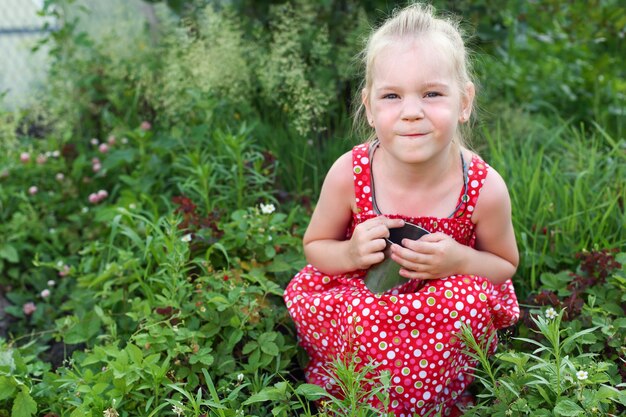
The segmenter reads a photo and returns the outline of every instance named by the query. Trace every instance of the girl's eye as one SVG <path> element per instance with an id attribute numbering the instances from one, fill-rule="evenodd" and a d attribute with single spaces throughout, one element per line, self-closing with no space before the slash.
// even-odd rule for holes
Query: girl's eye
<path id="1" fill-rule="evenodd" d="M 432 98 L 442 96 L 440 95 L 443 95 L 438 92 L 429 92 L 425 94 L 425 97 Z"/>
<path id="2" fill-rule="evenodd" d="M 399 98 L 398 94 L 390 93 L 389 94 L 385 94 L 383 97 L 383 99 L 395 99 Z"/>

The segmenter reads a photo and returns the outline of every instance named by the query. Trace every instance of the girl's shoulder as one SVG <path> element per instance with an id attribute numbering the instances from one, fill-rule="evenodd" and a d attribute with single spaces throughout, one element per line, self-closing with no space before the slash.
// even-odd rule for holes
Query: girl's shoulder
<path id="1" fill-rule="evenodd" d="M 352 165 L 353 167 L 352 149 L 339 156 L 327 172 L 324 184 L 324 188 L 329 188 L 336 191 L 336 192 L 349 191 L 353 189 L 353 184 Z"/>
<path id="2" fill-rule="evenodd" d="M 510 210 L 510 199 L 507 185 L 505 181 L 498 171 L 492 166 L 488 165 L 480 155 L 472 151 L 469 151 L 475 165 L 480 164 L 484 165 L 486 172 L 482 186 L 479 199 L 478 199 L 474 213 L 472 217 L 475 222 L 485 215 L 489 215 L 495 211 L 503 210 Z"/>
<path id="3" fill-rule="evenodd" d="M 354 179 L 353 174 L 360 171 L 354 167 L 359 166 L 363 170 L 369 170 L 369 155 L 370 143 L 362 143 L 345 152 L 345 153 L 338 157 L 329 170 L 328 175 L 347 177 L 350 183 Z"/>

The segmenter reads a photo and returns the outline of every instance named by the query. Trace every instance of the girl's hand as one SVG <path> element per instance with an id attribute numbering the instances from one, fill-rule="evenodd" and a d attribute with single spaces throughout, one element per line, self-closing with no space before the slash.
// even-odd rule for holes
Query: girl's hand
<path id="1" fill-rule="evenodd" d="M 365 269 L 384 260 L 384 255 L 383 251 L 386 246 L 385 238 L 390 237 L 389 228 L 403 227 L 404 223 L 403 219 L 391 219 L 383 216 L 379 216 L 365 221 L 356 226 L 349 242 L 349 248 L 348 252 L 355 269 Z"/>
<path id="2" fill-rule="evenodd" d="M 402 246 L 395 244 L 391 246 L 391 258 L 403 267 L 400 270 L 400 275 L 406 278 L 415 279 L 437 279 L 460 273 L 464 259 L 467 255 L 466 251 L 468 247 L 462 245 L 449 236 L 440 232 L 425 235 L 418 240 L 403 239 Z"/>

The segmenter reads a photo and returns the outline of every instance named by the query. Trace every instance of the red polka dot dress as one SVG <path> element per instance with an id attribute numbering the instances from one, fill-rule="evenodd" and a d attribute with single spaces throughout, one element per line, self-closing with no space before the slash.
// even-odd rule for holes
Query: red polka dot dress
<path id="1" fill-rule="evenodd" d="M 481 276 L 455 275 L 441 279 L 420 281 L 412 280 L 381 294 L 374 294 L 364 285 L 365 269 L 334 276 L 324 274 L 308 264 L 291 281 L 285 291 L 284 297 L 288 310 L 295 321 L 300 342 L 310 357 L 305 373 L 308 381 L 324 387 L 335 395 L 340 395 L 333 379 L 326 370 L 329 360 L 351 353 L 357 364 L 375 363 L 376 371 L 387 370 L 391 372 L 390 410 L 398 417 L 441 413 L 447 416 L 473 378 L 471 368 L 477 364 L 462 351 L 464 347 L 455 335 L 464 323 L 471 327 L 476 337 L 492 335 L 495 330 L 514 324 L 519 315 L 519 309 L 511 280 L 497 286 Z M 471 215 L 490 167 L 474 155 L 467 169 L 467 189 L 459 195 L 457 211 L 450 218 L 387 216 L 399 217 L 433 232 L 446 233 L 462 244 L 473 247 L 476 241 Z M 369 143 L 354 147 L 352 154 L 355 191 L 358 210 L 347 233 L 348 239 L 357 224 L 376 216 L 372 206 L 372 188 L 370 178 Z M 372 405 L 380 407 L 374 398 Z M 491 349 L 495 349 L 495 338 Z"/>

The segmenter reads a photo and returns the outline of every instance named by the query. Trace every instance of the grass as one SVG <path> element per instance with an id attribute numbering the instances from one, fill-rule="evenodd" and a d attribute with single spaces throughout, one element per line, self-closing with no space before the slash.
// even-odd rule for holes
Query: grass
<path id="1" fill-rule="evenodd" d="M 624 141 L 612 137 L 598 125 L 587 128 L 583 126 L 573 126 L 566 121 L 550 122 L 534 122 L 524 115 L 511 115 L 510 119 L 502 118 L 493 129 L 484 129 L 484 147 L 480 149 L 485 155 L 488 162 L 500 172 L 508 185 L 512 204 L 514 227 L 516 231 L 521 257 L 521 262 L 517 276 L 523 293 L 538 290 L 541 272 L 571 265 L 573 254 L 583 250 L 620 247 L 626 246 L 626 236 L 621 225 L 625 224 L 626 218 L 623 205 L 626 197 L 626 155 L 624 151 Z M 527 123 L 519 122 L 520 117 Z"/>

